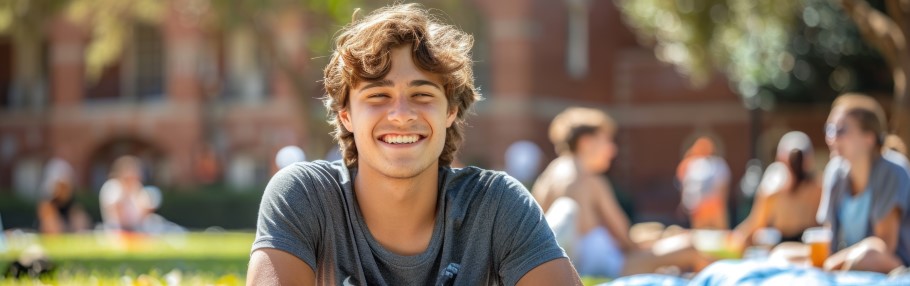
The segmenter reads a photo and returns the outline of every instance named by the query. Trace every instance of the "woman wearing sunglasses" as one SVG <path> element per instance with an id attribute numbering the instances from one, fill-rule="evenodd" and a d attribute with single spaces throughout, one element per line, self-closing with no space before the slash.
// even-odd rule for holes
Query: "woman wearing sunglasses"
<path id="1" fill-rule="evenodd" d="M 825 129 L 826 139 L 833 155 L 825 171 L 822 198 L 817 218 L 820 222 L 829 227 L 833 236 L 830 247 L 833 254 L 825 263 L 825 269 L 864 270 L 886 272 L 897 267 L 910 264 L 910 217 L 907 210 L 910 205 L 910 176 L 898 165 L 884 158 L 881 153 L 885 128 L 882 116 L 871 109 L 856 105 L 842 106 L 834 106 Z M 861 263 L 863 254 L 873 252 L 879 255 L 869 263 Z"/>

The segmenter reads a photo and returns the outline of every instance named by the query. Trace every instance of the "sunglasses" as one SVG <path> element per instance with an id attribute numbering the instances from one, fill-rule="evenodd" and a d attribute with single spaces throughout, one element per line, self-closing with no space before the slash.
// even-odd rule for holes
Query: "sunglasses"
<path id="1" fill-rule="evenodd" d="M 832 140 L 840 137 L 844 135 L 847 131 L 847 130 L 846 126 L 842 126 L 838 127 L 836 124 L 830 123 L 825 125 L 825 135 L 827 139 Z"/>

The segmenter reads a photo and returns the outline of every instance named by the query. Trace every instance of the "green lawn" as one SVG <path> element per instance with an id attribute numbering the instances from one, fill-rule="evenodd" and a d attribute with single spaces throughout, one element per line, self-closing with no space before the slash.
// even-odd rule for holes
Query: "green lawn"
<path id="1" fill-rule="evenodd" d="M 223 233 L 191 233 L 184 236 L 136 237 L 118 237 L 107 235 L 69 235 L 52 237 L 31 235 L 8 238 L 9 251 L 0 253 L 0 271 L 5 271 L 10 262 L 14 261 L 29 245 L 39 245 L 58 268 L 49 278 L 38 281 L 9 279 L 0 279 L 0 285 L 168 285 L 168 279 L 181 285 L 244 285 L 249 251 L 254 237 L 252 233 L 227 232 Z M 594 285 L 608 280 L 585 277 L 582 282 L 586 285 Z"/>
<path id="2" fill-rule="evenodd" d="M 240 285 L 244 283 L 249 250 L 254 237 L 252 233 L 229 233 L 192 233 L 184 236 L 134 237 L 117 237 L 106 235 L 74 235 L 50 237 L 42 236 L 22 236 L 9 238 L 9 251 L 0 254 L 3 269 L 30 245 L 40 245 L 53 263 L 57 264 L 57 269 L 49 279 L 43 279 L 41 283 L 55 285 L 167 285 L 168 280 L 177 281 L 181 285 Z M 36 285 L 35 281 L 7 279 L 0 280 L 0 285 Z"/>

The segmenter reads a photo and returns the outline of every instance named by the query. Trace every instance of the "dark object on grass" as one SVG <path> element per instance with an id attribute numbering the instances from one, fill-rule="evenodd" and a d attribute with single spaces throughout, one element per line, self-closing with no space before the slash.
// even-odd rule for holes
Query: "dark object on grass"
<path id="1" fill-rule="evenodd" d="M 27 277 L 35 279 L 50 276 L 55 269 L 55 265 L 45 257 L 41 257 L 33 259 L 20 259 L 11 263 L 4 272 L 4 278 L 15 278 L 19 279 Z"/>

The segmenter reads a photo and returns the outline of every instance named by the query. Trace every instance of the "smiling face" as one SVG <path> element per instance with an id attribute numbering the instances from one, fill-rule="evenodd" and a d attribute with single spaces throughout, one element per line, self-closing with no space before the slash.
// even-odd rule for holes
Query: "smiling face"
<path id="1" fill-rule="evenodd" d="M 358 168 L 362 171 L 375 171 L 387 177 L 404 179 L 414 177 L 428 171 L 436 172 L 438 161 L 446 140 L 446 129 L 452 125 L 456 118 L 456 113 L 449 109 L 441 76 L 420 69 L 415 64 L 412 57 L 412 45 L 407 45 L 391 49 L 391 69 L 382 79 L 359 82 L 351 88 L 348 107 L 338 112 L 339 119 L 346 130 L 353 133 L 355 145 L 358 151 Z"/>

